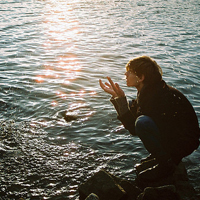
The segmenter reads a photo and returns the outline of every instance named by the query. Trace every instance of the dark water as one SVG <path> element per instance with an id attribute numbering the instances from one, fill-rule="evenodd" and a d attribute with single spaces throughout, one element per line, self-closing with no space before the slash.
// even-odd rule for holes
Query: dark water
<path id="1" fill-rule="evenodd" d="M 134 88 L 126 88 L 124 79 L 125 65 L 129 59 L 141 55 L 148 55 L 152 57 L 159 63 L 163 70 L 165 80 L 185 94 L 193 105 L 200 120 L 200 113 L 199 99 L 200 93 L 200 27 L 199 14 L 200 4 L 198 0 L 187 1 L 183 0 L 162 1 L 144 0 L 146 1 L 114 0 L 105 1 L 97 0 L 48 0 L 44 1 L 12 0 L 1 0 L 0 5 L 0 68 L 1 72 L 0 85 L 0 125 L 1 130 L 0 137 L 0 199 L 17 199 L 21 197 L 25 199 L 77 199 L 77 186 L 102 167 L 120 177 L 131 179 L 135 178 L 133 167 L 139 160 L 147 154 L 139 140 L 130 136 L 116 119 L 116 113 L 109 101 L 109 96 L 102 91 L 98 84 L 98 79 L 110 76 L 122 86 L 129 98 L 133 98 L 137 94 Z M 192 185 L 200 193 L 199 159 L 200 149 L 184 159 Z M 64 117 L 67 115 L 76 116 L 67 122 Z"/>

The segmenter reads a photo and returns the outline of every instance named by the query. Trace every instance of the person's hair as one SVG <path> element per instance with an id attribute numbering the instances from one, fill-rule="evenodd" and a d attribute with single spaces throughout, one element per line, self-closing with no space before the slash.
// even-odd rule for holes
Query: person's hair
<path id="1" fill-rule="evenodd" d="M 126 70 L 129 71 L 129 70 L 136 74 L 137 76 L 141 78 L 142 75 L 144 75 L 144 84 L 152 85 L 153 84 L 160 82 L 162 79 L 162 70 L 160 66 L 154 60 L 148 56 L 141 56 L 130 60 L 126 65 Z"/>

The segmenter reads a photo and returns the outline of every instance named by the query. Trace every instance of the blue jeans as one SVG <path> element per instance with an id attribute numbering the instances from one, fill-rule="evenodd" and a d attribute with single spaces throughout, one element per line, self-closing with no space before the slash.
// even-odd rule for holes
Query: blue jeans
<path id="1" fill-rule="evenodd" d="M 157 126 L 153 120 L 149 117 L 144 115 L 141 115 L 136 119 L 135 126 L 136 135 L 140 138 L 148 152 L 152 154 L 158 161 L 159 162 L 165 161 L 171 158 L 170 157 L 168 154 L 167 154 L 162 145 L 161 142 L 159 130 Z"/>

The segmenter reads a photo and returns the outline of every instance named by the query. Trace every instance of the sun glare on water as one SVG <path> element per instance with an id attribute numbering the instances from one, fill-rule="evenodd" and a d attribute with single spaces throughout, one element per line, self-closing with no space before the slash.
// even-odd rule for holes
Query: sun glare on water
<path id="1" fill-rule="evenodd" d="M 53 0 L 46 2 L 44 10 L 43 32 L 44 32 L 46 40 L 43 46 L 46 55 L 45 58 L 45 62 L 41 68 L 37 73 L 35 79 L 36 83 L 53 84 L 61 84 L 67 87 L 69 85 L 76 80 L 82 68 L 80 63 L 75 53 L 73 53 L 77 50 L 77 46 L 75 43 L 76 38 L 79 33 L 79 22 L 76 17 L 74 11 L 73 6 L 78 1 L 66 1 Z M 58 95 L 62 98 L 66 98 L 66 95 Z M 52 105 L 57 105 L 57 103 L 53 102 Z M 81 91 L 79 95 L 82 95 Z"/>
<path id="2" fill-rule="evenodd" d="M 54 107 L 59 105 L 58 97 L 63 100 L 67 100 L 68 98 L 83 99 L 87 95 L 91 97 L 96 95 L 96 92 L 91 89 L 86 91 L 80 88 L 75 91 L 67 92 L 67 88 L 72 86 L 70 85 L 76 81 L 79 76 L 81 72 L 82 68 L 81 64 L 75 53 L 78 47 L 77 43 L 75 43 L 80 32 L 80 25 L 76 15 L 74 11 L 74 7 L 79 0 L 65 1 L 67 0 L 50 0 L 45 3 L 44 12 L 43 28 L 43 32 L 45 37 L 45 41 L 42 45 L 45 53 L 45 61 L 40 70 L 38 70 L 35 79 L 35 81 L 43 87 L 50 84 L 52 88 L 56 88 L 54 92 L 56 101 L 55 99 L 50 100 L 50 105 Z M 58 86 L 62 89 L 57 89 Z"/>

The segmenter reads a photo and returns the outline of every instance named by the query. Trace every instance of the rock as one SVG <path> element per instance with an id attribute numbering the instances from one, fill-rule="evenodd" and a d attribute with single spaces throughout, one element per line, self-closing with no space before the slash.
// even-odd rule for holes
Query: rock
<path id="1" fill-rule="evenodd" d="M 181 162 L 177 167 L 177 168 L 173 175 L 170 176 L 155 182 L 148 182 L 142 183 L 137 180 L 133 181 L 124 180 L 109 173 L 103 170 L 101 170 L 95 174 L 79 187 L 79 191 L 80 199 L 78 200 L 85 200 L 92 192 L 98 196 L 89 198 L 95 198 L 99 197 L 99 200 L 195 200 L 199 199 L 194 189 L 190 184 L 184 164 Z M 137 168 L 141 170 L 141 167 Z"/>
<path id="2" fill-rule="evenodd" d="M 125 180 L 121 180 L 120 183 L 119 183 L 122 188 L 126 191 L 127 195 L 127 200 L 136 200 L 138 196 L 142 191 L 136 186 L 134 185 L 130 182 Z"/>
<path id="3" fill-rule="evenodd" d="M 99 200 L 99 198 L 96 194 L 92 193 L 84 200 Z"/>
<path id="4" fill-rule="evenodd" d="M 111 174 L 111 175 L 115 182 L 123 188 L 126 192 L 127 196 L 127 200 L 136 200 L 138 195 L 143 191 L 140 189 L 136 186 L 135 186 L 134 182 L 131 182 L 117 177 Z"/>
<path id="5" fill-rule="evenodd" d="M 74 114 L 70 113 L 72 112 L 64 111 L 62 111 L 58 114 L 60 115 L 64 118 L 66 122 L 70 122 L 78 119 L 78 116 Z"/>
<path id="6" fill-rule="evenodd" d="M 104 170 L 100 170 L 100 171 L 90 178 L 84 183 L 80 185 L 79 190 L 80 200 L 84 200 L 86 197 L 92 193 L 94 193 L 98 196 L 100 200 L 125 200 L 126 198 L 126 193 L 122 187 L 120 185 L 116 184 L 112 177 L 111 177 L 109 173 L 105 172 Z"/>
<path id="7" fill-rule="evenodd" d="M 177 190 L 177 192 L 182 200 L 185 200 L 194 198 L 196 192 L 195 192 L 194 188 L 190 185 L 188 176 L 183 162 L 182 162 L 178 165 L 177 169 L 173 175 L 174 181 L 175 179 L 174 184 Z"/>
<path id="8" fill-rule="evenodd" d="M 137 200 L 180 200 L 180 199 L 177 193 L 176 194 L 176 189 L 174 185 L 167 185 L 169 186 L 153 187 L 148 187 L 144 189 L 143 193 L 142 193 L 139 195 Z"/>
<path id="9" fill-rule="evenodd" d="M 152 167 L 157 164 L 157 161 L 155 159 L 151 159 L 153 160 L 146 161 L 135 165 L 136 174 L 138 175 L 139 173 L 151 167 Z"/>
<path id="10" fill-rule="evenodd" d="M 136 177 L 136 185 L 140 188 L 145 191 L 145 188 L 162 188 L 161 186 L 165 187 L 165 186 L 169 185 L 173 185 L 176 189 L 176 193 L 179 197 L 179 199 L 184 200 L 188 200 L 195 199 L 196 197 L 196 193 L 193 187 L 190 185 L 186 169 L 183 162 L 181 162 L 177 167 L 175 171 L 172 175 L 158 181 L 154 182 L 140 182 Z M 141 171 L 141 166 L 140 166 L 136 169 L 140 169 Z M 157 193 L 155 196 L 158 195 Z M 155 191 L 155 189 L 152 190 Z M 161 197 L 158 198 L 161 199 Z M 174 199 L 176 199 L 175 196 Z"/>
<path id="11" fill-rule="evenodd" d="M 64 117 L 64 119 L 68 122 L 75 120 L 79 119 L 78 118 L 77 116 L 73 115 L 67 115 L 67 113 Z"/>

